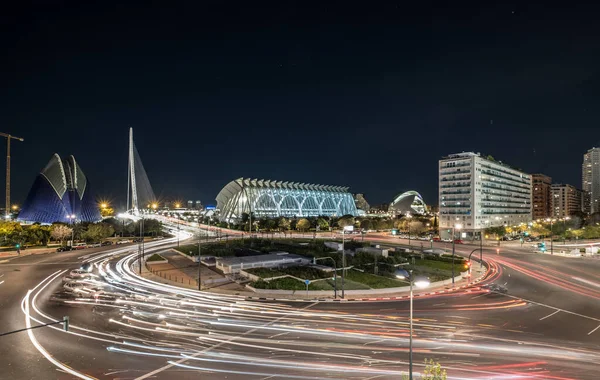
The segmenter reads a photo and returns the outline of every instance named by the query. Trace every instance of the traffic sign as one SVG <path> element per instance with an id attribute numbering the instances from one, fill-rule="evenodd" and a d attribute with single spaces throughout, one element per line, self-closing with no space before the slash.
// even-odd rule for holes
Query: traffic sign
<path id="1" fill-rule="evenodd" d="M 304 281 L 306 285 L 308 285 L 312 282 L 311 281 L 307 279 Z"/>

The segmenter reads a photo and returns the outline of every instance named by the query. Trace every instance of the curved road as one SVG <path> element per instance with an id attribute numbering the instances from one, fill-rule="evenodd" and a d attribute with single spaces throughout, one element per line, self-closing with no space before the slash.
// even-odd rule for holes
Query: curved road
<path id="1" fill-rule="evenodd" d="M 68 333 L 59 325 L 3 336 L 0 352 L 3 358 L 0 378 L 13 379 L 45 378 L 154 379 L 271 379 L 396 379 L 408 369 L 408 301 L 343 303 L 323 302 L 251 302 L 239 297 L 196 292 L 155 283 L 135 275 L 137 246 L 98 249 L 18 258 L 0 265 L 1 332 L 59 320 L 64 314 L 70 317 L 71 327 Z M 491 293 L 476 287 L 439 295 L 422 296 L 415 299 L 415 331 L 414 352 L 415 372 L 421 372 L 424 358 L 432 358 L 444 365 L 451 379 L 596 379 L 600 360 L 600 305 L 599 260 L 566 258 L 532 254 L 518 248 L 504 248 L 498 256 L 493 248 L 483 253 L 491 269 L 487 281 L 507 285 L 508 295 Z M 62 277 L 84 261 L 94 263 L 94 277 L 83 280 L 77 296 L 65 302 L 50 302 L 51 295 L 62 288 Z M 172 239 L 146 244 L 146 253 L 174 243 Z M 458 254 L 466 255 L 476 247 L 458 246 Z"/>

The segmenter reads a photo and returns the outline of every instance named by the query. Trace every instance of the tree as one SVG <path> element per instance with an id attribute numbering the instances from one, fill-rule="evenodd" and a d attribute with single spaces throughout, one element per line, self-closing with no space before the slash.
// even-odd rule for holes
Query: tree
<path id="1" fill-rule="evenodd" d="M 26 243 L 33 245 L 46 245 L 50 237 L 50 228 L 47 226 L 42 226 L 36 223 L 23 229 L 23 238 Z"/>
<path id="2" fill-rule="evenodd" d="M 549 236 L 551 232 L 549 228 L 546 228 L 545 226 L 536 223 L 532 226 L 531 230 L 531 234 L 536 237 L 539 236 Z"/>
<path id="3" fill-rule="evenodd" d="M 72 236 L 72 229 L 62 224 L 54 224 L 52 227 L 50 235 L 55 240 L 61 241 L 60 242 L 62 246 L 64 239 Z"/>
<path id="4" fill-rule="evenodd" d="M 410 233 L 412 234 L 419 235 L 425 231 L 427 229 L 426 228 L 423 222 L 419 221 L 411 221 L 409 222 L 410 228 Z"/>
<path id="5" fill-rule="evenodd" d="M 425 359 L 425 364 L 426 366 L 423 372 L 421 379 L 424 380 L 447 380 L 447 375 L 446 370 L 442 369 L 440 364 L 433 361 L 433 359 L 429 360 Z"/>
<path id="6" fill-rule="evenodd" d="M 114 233 L 114 229 L 110 224 L 104 223 L 95 223 L 97 224 L 92 224 L 88 226 L 87 230 L 83 232 L 81 237 L 88 242 L 97 242 L 110 236 Z"/>
<path id="7" fill-rule="evenodd" d="M 110 207 L 105 207 L 100 209 L 101 215 L 103 217 L 109 217 L 114 215 L 114 209 Z"/>
<path id="8" fill-rule="evenodd" d="M 328 230 L 330 226 L 329 221 L 323 218 L 318 218 L 317 221 L 317 226 L 318 226 L 320 230 Z"/>
<path id="9" fill-rule="evenodd" d="M 305 231 L 310 228 L 310 222 L 308 219 L 304 218 L 303 218 L 299 220 L 298 221 L 296 224 L 296 229 L 304 232 Z"/>
<path id="10" fill-rule="evenodd" d="M 485 229 L 485 234 L 494 235 L 495 235 L 498 237 L 504 236 L 506 233 L 506 228 L 503 226 L 497 226 L 495 227 L 489 227 Z"/>
<path id="11" fill-rule="evenodd" d="M 279 219 L 278 224 L 278 228 L 283 231 L 286 231 L 290 229 L 290 222 L 287 218 L 283 217 Z"/>
<path id="12" fill-rule="evenodd" d="M 379 219 L 378 221 L 377 219 L 376 228 L 378 230 L 386 230 L 391 228 L 392 226 L 392 221 L 387 219 Z"/>
<path id="13" fill-rule="evenodd" d="M 341 229 L 342 228 L 349 226 L 353 226 L 355 222 L 355 218 L 349 215 L 345 215 L 347 216 L 344 216 L 338 220 L 338 225 Z"/>
<path id="14" fill-rule="evenodd" d="M 365 219 L 361 221 L 360 226 L 363 230 L 372 230 L 373 228 L 373 222 L 369 219 Z"/>

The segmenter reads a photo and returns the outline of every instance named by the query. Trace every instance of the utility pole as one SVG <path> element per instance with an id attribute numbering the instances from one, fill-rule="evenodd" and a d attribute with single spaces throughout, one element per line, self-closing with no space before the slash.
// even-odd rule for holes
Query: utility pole
<path id="1" fill-rule="evenodd" d="M 199 291 L 202 290 L 201 287 L 201 236 L 199 236 L 198 247 L 198 289 Z"/>
<path id="2" fill-rule="evenodd" d="M 11 208 L 10 197 L 10 168 L 11 158 L 10 154 L 11 138 L 22 142 L 25 139 L 18 137 L 12 135 L 0 132 L 0 136 L 7 137 L 7 149 L 6 172 L 6 187 L 5 212 L 5 216 L 9 216 Z"/>

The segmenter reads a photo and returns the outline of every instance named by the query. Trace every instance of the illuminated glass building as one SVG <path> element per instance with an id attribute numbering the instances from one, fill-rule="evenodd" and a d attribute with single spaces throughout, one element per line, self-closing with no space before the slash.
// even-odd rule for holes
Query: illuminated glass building
<path id="1" fill-rule="evenodd" d="M 44 223 L 63 222 L 95 222 L 101 220 L 100 212 L 94 196 L 91 190 L 89 182 L 72 155 L 63 160 L 55 153 L 49 162 L 36 178 L 17 219 L 23 221 Z M 74 216 L 73 220 L 68 216 Z"/>
<path id="2" fill-rule="evenodd" d="M 234 221 L 240 219 L 243 213 L 251 213 L 256 217 L 296 217 L 357 215 L 357 210 L 353 196 L 348 191 L 348 187 L 319 185 L 277 181 L 239 178 L 227 184 L 217 196 L 217 208 L 220 212 L 219 220 L 228 221 Z"/>

